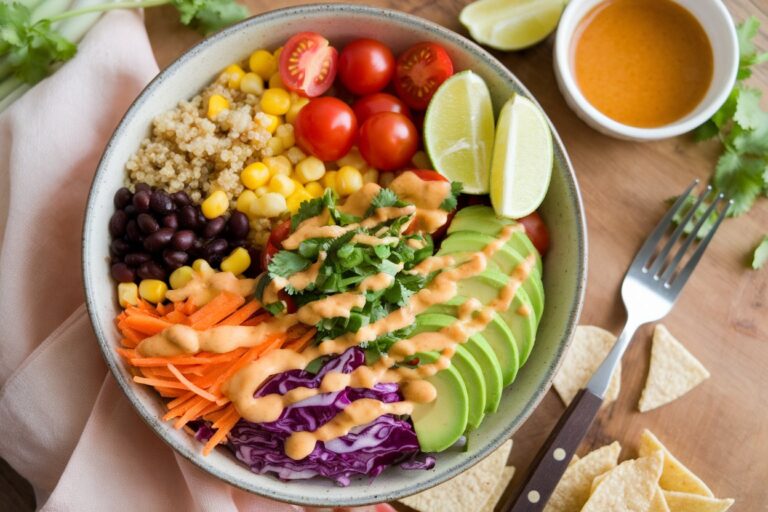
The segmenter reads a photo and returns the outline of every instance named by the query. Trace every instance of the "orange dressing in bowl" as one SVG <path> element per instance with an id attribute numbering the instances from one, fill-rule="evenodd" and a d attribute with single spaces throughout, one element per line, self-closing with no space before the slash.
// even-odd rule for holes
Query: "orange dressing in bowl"
<path id="1" fill-rule="evenodd" d="M 679 120 L 694 110 L 706 94 L 713 77 L 713 56 L 710 41 L 697 19 L 683 7 L 670 0 L 607 0 L 594 7 L 579 23 L 573 39 L 572 62 L 577 84 L 589 103 L 607 116 L 623 124 L 646 128 L 663 126 Z"/>

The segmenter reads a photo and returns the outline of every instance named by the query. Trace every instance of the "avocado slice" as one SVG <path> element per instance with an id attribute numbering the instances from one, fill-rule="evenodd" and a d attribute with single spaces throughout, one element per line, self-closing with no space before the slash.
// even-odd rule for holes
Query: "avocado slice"
<path id="1" fill-rule="evenodd" d="M 463 231 L 477 232 L 495 237 L 505 225 L 518 224 L 514 220 L 498 217 L 490 206 L 474 205 L 462 209 L 457 212 L 448 229 L 448 234 Z M 541 274 L 542 267 L 541 259 L 529 238 L 522 232 L 516 232 L 506 244 L 524 257 L 532 253 L 538 254 L 536 267 Z"/>
<path id="2" fill-rule="evenodd" d="M 465 344 L 458 346 L 454 355 L 451 359 L 451 365 L 457 369 L 462 377 L 467 390 L 469 400 L 468 419 L 468 430 L 475 430 L 480 424 L 485 414 L 487 393 L 486 384 L 482 369 L 468 349 Z M 450 325 L 457 320 L 452 317 L 444 315 L 422 315 L 417 318 L 413 335 L 425 332 L 434 332 Z"/>
<path id="3" fill-rule="evenodd" d="M 507 386 L 515 379 L 519 366 L 519 356 L 518 345 L 511 331 L 505 322 L 498 314 L 494 313 L 493 317 L 481 334 L 491 348 L 500 370 L 502 386 Z M 445 303 L 432 306 L 423 314 L 440 314 L 458 317 L 458 307 L 468 299 L 464 296 L 458 296 Z M 496 411 L 497 402 L 491 412 Z"/>
<path id="4" fill-rule="evenodd" d="M 468 420 L 468 393 L 462 378 L 456 368 L 451 366 L 426 379 L 435 386 L 437 393 L 436 399 L 428 404 L 415 404 L 411 417 L 421 450 L 425 452 L 440 452 L 452 446 L 466 431 Z M 437 360 L 437 356 L 433 353 L 423 353 L 419 355 L 421 363 L 430 363 Z"/>
<path id="5" fill-rule="evenodd" d="M 477 232 L 465 231 L 458 231 L 448 236 L 442 243 L 437 255 L 469 253 L 477 252 L 482 250 L 496 239 L 491 236 Z M 510 275 L 524 261 L 524 257 L 510 246 L 505 244 L 495 252 L 490 262 L 497 270 L 506 275 Z M 528 295 L 537 318 L 540 319 L 543 311 L 544 303 L 544 295 L 540 272 L 535 266 L 528 278 L 523 282 L 522 287 Z"/>

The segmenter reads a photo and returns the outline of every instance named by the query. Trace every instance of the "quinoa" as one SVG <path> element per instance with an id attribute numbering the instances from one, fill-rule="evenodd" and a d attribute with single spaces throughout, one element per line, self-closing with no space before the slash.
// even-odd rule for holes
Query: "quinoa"
<path id="1" fill-rule="evenodd" d="M 153 121 L 150 136 L 142 141 L 137 152 L 130 157 L 126 164 L 126 185 L 133 191 L 136 183 L 143 182 L 170 192 L 186 191 L 194 202 L 199 203 L 213 190 L 223 190 L 232 203 L 243 190 L 239 175 L 244 167 L 274 153 L 282 142 L 281 138 L 271 136 L 266 128 L 270 119 L 260 111 L 258 96 L 226 87 L 227 76 L 223 73 L 218 79 L 189 101 L 181 100 L 177 107 L 157 116 Z M 229 108 L 221 111 L 213 121 L 207 118 L 208 99 L 215 94 L 221 95 L 230 102 Z"/>

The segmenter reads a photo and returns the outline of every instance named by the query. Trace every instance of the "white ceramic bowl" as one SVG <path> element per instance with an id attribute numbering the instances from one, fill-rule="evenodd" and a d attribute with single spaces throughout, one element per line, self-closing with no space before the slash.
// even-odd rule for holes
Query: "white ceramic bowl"
<path id="1" fill-rule="evenodd" d="M 534 351 L 512 387 L 505 392 L 498 412 L 487 417 L 479 430 L 470 435 L 469 450 L 438 453 L 436 467 L 428 471 L 406 471 L 391 467 L 371 483 L 366 477 L 355 480 L 344 489 L 327 480 L 282 482 L 272 476 L 255 475 L 222 447 L 207 457 L 201 456 L 201 445 L 190 436 L 161 421 L 164 405 L 154 390 L 133 383 L 129 372 L 114 350 L 120 340 L 112 320 L 119 311 L 108 265 L 108 221 L 113 211 L 113 194 L 123 183 L 125 162 L 147 135 L 153 117 L 174 107 L 180 100 L 190 98 L 211 81 L 227 64 L 246 58 L 255 48 L 275 48 L 298 31 L 312 30 L 327 36 L 337 47 L 354 38 L 363 36 L 376 38 L 388 44 L 396 54 L 416 42 L 427 40 L 438 42 L 446 48 L 458 69 L 471 68 L 488 82 L 497 109 L 512 93 L 531 95 L 510 72 L 484 50 L 451 31 L 416 17 L 393 11 L 339 4 L 306 6 L 275 11 L 254 17 L 219 33 L 195 46 L 159 75 L 135 101 L 112 136 L 97 170 L 87 205 L 83 241 L 83 270 L 88 310 L 106 361 L 123 391 L 147 424 L 178 453 L 209 473 L 241 489 L 287 502 L 319 506 L 358 505 L 391 500 L 415 493 L 447 480 L 472 466 L 504 442 L 530 414 L 545 393 L 560 362 L 577 321 L 583 297 L 586 268 L 586 235 L 581 202 L 576 181 L 561 141 L 554 131 L 555 164 L 550 188 L 541 212 L 550 227 L 552 246 L 545 263 L 544 282 L 547 302 Z"/>
<path id="2" fill-rule="evenodd" d="M 571 0 L 564 11 L 559 24 L 555 45 L 553 63 L 558 85 L 569 106 L 582 120 L 595 129 L 605 134 L 623 139 L 643 141 L 669 138 L 689 132 L 706 121 L 725 102 L 735 82 L 739 59 L 738 43 L 733 20 L 721 0 L 673 0 L 691 12 L 700 23 L 709 38 L 713 52 L 714 65 L 712 81 L 704 98 L 694 110 L 680 120 L 660 127 L 642 128 L 623 124 L 605 115 L 588 102 L 579 88 L 572 69 L 572 47 L 574 33 L 580 21 L 591 9 L 604 0 Z"/>

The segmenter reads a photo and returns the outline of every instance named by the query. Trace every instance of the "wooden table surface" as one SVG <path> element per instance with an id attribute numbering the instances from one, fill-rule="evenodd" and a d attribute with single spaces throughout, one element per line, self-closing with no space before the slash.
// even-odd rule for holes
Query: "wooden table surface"
<path id="1" fill-rule="evenodd" d="M 673 312 L 665 320 L 665 324 L 710 371 L 713 376 L 680 400 L 642 415 L 635 408 L 648 370 L 651 327 L 642 328 L 624 359 L 622 390 L 618 401 L 600 414 L 580 452 L 585 452 L 615 439 L 623 443 L 622 457 L 635 456 L 636 442 L 642 429 L 649 428 L 667 444 L 671 450 L 710 485 L 718 496 L 736 498 L 735 511 L 768 511 L 768 403 L 763 392 L 768 388 L 768 270 L 751 271 L 745 261 L 759 238 L 768 232 L 768 200 L 764 199 L 748 215 L 727 221 L 715 238 Z M 516 53 L 494 53 L 515 73 L 537 98 L 561 135 L 577 173 L 585 206 L 589 236 L 589 273 L 586 299 L 581 323 L 598 325 L 618 333 L 625 317 L 618 296 L 621 277 L 639 246 L 666 209 L 664 200 L 681 191 L 695 177 L 707 179 L 719 152 L 716 144 L 696 144 L 687 137 L 652 143 L 634 143 L 615 140 L 591 130 L 570 111 L 557 88 L 551 65 L 552 38 L 534 48 Z M 199 39 L 195 32 L 179 25 L 173 8 L 148 9 L 145 22 L 161 69 Z M 551 390 L 526 424 L 515 435 L 512 463 L 519 468 L 525 468 L 565 407 Z M 375 0 L 364 3 L 403 10 L 441 24 L 466 35 L 457 18 L 464 0 Z M 755 14 L 763 24 L 758 46 L 768 50 L 768 3 L 764 0 L 724 0 L 737 21 Z M 22 495 L 12 501 L 1 501 L 22 510 L 31 501 L 28 490 L 10 476 L 10 483 Z M 764 65 L 752 80 L 752 85 L 768 91 L 768 65 Z M 247 0 L 254 15 L 279 6 L 265 0 Z M 307 2 L 291 0 L 279 3 L 280 7 Z M 518 484 L 524 471 L 517 471 Z"/>

